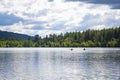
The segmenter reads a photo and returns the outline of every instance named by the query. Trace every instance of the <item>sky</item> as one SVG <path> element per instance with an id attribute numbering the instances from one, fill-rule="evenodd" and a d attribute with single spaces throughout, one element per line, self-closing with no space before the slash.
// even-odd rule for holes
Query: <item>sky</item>
<path id="1" fill-rule="evenodd" d="M 116 27 L 120 26 L 120 0 L 0 0 L 0 30 L 18 33 L 25 34 L 33 36 L 37 34 L 43 37 L 50 34 L 58 34 L 68 32 L 79 31 L 83 31 L 89 29 L 100 29 L 107 28 Z"/>

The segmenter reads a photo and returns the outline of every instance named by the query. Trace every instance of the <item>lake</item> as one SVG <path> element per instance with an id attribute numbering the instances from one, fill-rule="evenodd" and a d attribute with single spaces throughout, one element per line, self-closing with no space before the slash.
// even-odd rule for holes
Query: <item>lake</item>
<path id="1" fill-rule="evenodd" d="M 84 51 L 83 48 L 73 48 L 73 50 L 70 49 L 72 48 L 0 48 L 0 80 L 120 80 L 120 48 L 86 48 Z"/>

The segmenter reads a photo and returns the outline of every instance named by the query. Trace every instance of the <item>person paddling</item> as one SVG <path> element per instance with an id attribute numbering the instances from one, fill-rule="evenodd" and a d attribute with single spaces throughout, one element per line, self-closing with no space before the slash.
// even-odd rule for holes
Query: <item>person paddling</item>
<path id="1" fill-rule="evenodd" d="M 82 50 L 87 50 L 85 48 Z"/>

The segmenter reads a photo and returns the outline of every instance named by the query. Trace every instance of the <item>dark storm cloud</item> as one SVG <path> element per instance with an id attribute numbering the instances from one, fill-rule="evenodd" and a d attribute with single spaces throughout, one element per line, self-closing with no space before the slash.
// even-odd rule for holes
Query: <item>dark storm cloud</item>
<path id="1" fill-rule="evenodd" d="M 5 14 L 1 13 L 0 14 L 0 26 L 3 26 L 12 25 L 19 22 L 19 21 L 23 21 L 24 20 L 20 18 L 12 14 L 3 13 Z"/>
<path id="2" fill-rule="evenodd" d="M 104 4 L 112 6 L 112 8 L 116 9 L 120 9 L 120 0 L 65 0 L 68 1 L 78 1 L 90 3 L 99 4 Z"/>

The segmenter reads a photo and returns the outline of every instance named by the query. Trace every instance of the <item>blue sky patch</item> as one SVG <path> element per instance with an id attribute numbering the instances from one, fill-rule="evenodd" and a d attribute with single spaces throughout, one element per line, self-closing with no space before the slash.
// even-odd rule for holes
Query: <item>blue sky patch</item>
<path id="1" fill-rule="evenodd" d="M 20 21 L 24 21 L 22 19 L 18 17 L 13 14 L 1 13 L 0 14 L 0 26 L 12 25 L 19 22 Z"/>

